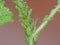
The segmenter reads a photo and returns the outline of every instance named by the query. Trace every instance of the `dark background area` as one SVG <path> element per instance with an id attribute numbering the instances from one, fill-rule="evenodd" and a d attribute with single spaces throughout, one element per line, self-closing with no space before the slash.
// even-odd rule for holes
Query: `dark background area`
<path id="1" fill-rule="evenodd" d="M 18 13 L 16 9 L 15 8 L 14 2 L 13 4 L 11 0 L 6 0 L 6 4 L 5 5 L 10 8 L 13 13 L 14 13 L 14 17 L 12 17 L 16 20 L 12 23 L 8 23 L 2 26 L 0 26 L 0 45 L 25 45 L 25 34 L 23 28 L 20 26 L 19 21 Z M 40 32 L 39 38 L 36 44 L 37 45 L 60 45 L 60 13 L 57 13 L 55 17 L 54 16 L 54 20 L 51 21 L 41 33 Z M 38 20 L 37 24 L 38 22 L 37 27 L 41 24 L 41 23 L 45 15 L 49 14 L 49 13 L 51 10 L 52 9 L 56 7 L 57 3 L 57 1 L 55 0 L 26 0 L 26 1 L 30 7 L 31 7 L 33 11 L 31 17 L 35 19 L 38 18 L 39 18 L 39 22 Z"/>

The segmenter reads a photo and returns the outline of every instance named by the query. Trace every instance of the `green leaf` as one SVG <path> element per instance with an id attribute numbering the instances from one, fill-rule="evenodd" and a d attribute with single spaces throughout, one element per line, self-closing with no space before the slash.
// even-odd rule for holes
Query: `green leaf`
<path id="1" fill-rule="evenodd" d="M 5 3 L 4 0 L 0 0 L 0 25 L 2 25 L 9 22 L 13 22 L 14 21 L 13 17 L 13 13 L 11 12 L 9 8 L 5 7 L 4 4 Z"/>

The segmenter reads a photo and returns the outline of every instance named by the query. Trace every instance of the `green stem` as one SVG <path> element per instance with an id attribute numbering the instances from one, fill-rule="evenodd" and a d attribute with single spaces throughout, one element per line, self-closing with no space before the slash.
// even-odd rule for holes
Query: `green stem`
<path id="1" fill-rule="evenodd" d="M 58 4 L 55 9 L 52 10 L 50 14 L 47 18 L 37 29 L 32 36 L 33 38 L 43 30 L 46 26 L 52 19 L 53 17 L 54 19 L 55 14 L 59 11 L 60 7 L 60 4 Z"/>
<path id="2" fill-rule="evenodd" d="M 28 37 L 28 42 L 26 39 L 26 45 L 35 45 L 35 42 L 34 42 L 32 37 Z"/>

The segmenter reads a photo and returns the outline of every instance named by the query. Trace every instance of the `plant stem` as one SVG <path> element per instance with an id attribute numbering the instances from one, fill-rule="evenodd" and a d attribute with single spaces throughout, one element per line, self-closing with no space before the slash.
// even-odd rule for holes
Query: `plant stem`
<path id="1" fill-rule="evenodd" d="M 52 10 L 50 14 L 44 22 L 43 20 L 43 22 L 37 29 L 29 38 L 31 39 L 27 42 L 30 42 L 26 44 L 28 45 L 35 45 L 36 39 L 37 39 L 36 36 L 38 36 L 38 35 L 46 26 L 54 17 L 57 12 L 58 12 L 60 8 L 60 4 L 58 4 L 55 9 Z M 35 42 L 34 40 L 35 37 Z"/>
<path id="2" fill-rule="evenodd" d="M 47 18 L 37 29 L 32 36 L 34 39 L 35 35 L 36 35 L 40 33 L 46 26 L 52 19 L 53 17 L 54 19 L 55 14 L 59 11 L 60 7 L 60 4 L 58 4 L 55 9 L 52 10 L 50 14 Z"/>
<path id="3" fill-rule="evenodd" d="M 37 39 L 38 35 L 46 26 L 52 19 L 52 17 L 53 19 L 55 15 L 60 9 L 60 4 L 57 5 L 56 8 L 51 11 L 50 14 L 43 22 L 37 29 L 36 32 L 34 28 L 35 28 L 35 23 L 30 17 L 32 11 L 24 0 L 14 0 L 15 5 L 16 3 L 16 8 L 18 9 L 20 18 L 21 18 L 21 25 L 24 29 L 26 36 L 26 45 L 35 45 L 35 43 Z"/>
<path id="4" fill-rule="evenodd" d="M 35 45 L 35 43 L 32 37 L 28 37 L 28 40 L 26 40 L 26 45 Z"/>

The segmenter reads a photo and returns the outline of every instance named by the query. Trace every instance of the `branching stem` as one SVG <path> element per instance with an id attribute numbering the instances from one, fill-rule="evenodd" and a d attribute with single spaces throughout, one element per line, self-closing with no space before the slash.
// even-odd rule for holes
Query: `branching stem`
<path id="1" fill-rule="evenodd" d="M 39 34 L 46 26 L 52 19 L 53 17 L 54 19 L 55 14 L 59 11 L 60 7 L 60 4 L 58 4 L 55 9 L 52 10 L 50 14 L 44 22 L 43 20 L 43 22 L 37 29 L 32 36 L 33 37 L 35 37 L 35 35 Z"/>

